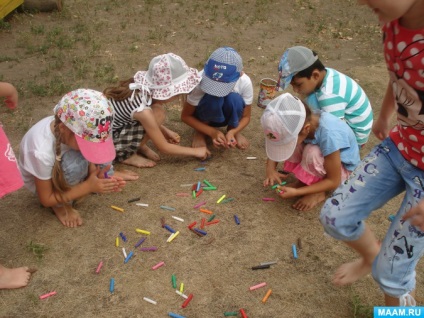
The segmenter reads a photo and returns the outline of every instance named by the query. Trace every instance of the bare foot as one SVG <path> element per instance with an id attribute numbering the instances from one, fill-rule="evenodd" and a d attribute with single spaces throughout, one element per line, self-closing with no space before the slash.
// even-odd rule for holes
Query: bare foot
<path id="1" fill-rule="evenodd" d="M 196 130 L 193 137 L 192 146 L 194 148 L 206 147 L 206 136 L 203 134 L 197 131 Z"/>
<path id="2" fill-rule="evenodd" d="M 148 159 L 155 161 L 159 161 L 160 160 L 160 156 L 154 151 L 149 147 L 146 145 L 140 145 L 138 152 L 139 153 Z"/>
<path id="3" fill-rule="evenodd" d="M 237 142 L 237 147 L 242 150 L 244 150 L 248 148 L 250 144 L 248 140 L 240 133 L 237 133 L 235 136 L 235 138 Z"/>
<path id="4" fill-rule="evenodd" d="M 155 166 L 156 164 L 156 162 L 155 162 L 143 157 L 136 154 L 133 154 L 132 156 L 122 162 L 122 163 L 140 168 L 150 168 Z"/>
<path id="5" fill-rule="evenodd" d="M 344 286 L 352 283 L 365 276 L 371 272 L 372 264 L 367 264 L 362 257 L 352 262 L 341 265 L 337 270 L 333 278 L 333 283 L 337 286 Z"/>
<path id="6" fill-rule="evenodd" d="M 171 130 L 163 125 L 161 125 L 160 128 L 166 140 L 170 143 L 175 144 L 179 144 L 180 142 L 181 137 L 175 132 Z"/>
<path id="7" fill-rule="evenodd" d="M 69 205 L 61 205 L 63 206 L 58 206 L 52 207 L 53 210 L 55 214 L 59 220 L 64 226 L 73 228 L 82 225 L 82 219 L 78 211 L 74 209 Z"/>
<path id="8" fill-rule="evenodd" d="M 115 171 L 113 176 L 119 177 L 123 179 L 125 181 L 134 181 L 138 179 L 139 178 L 138 174 L 129 170 L 124 170 L 122 171 Z"/>
<path id="9" fill-rule="evenodd" d="M 28 285 L 31 275 L 31 271 L 28 267 L 24 267 L 14 268 L 10 269 L 0 265 L 0 289 L 12 289 L 24 287 Z"/>
<path id="10" fill-rule="evenodd" d="M 319 192 L 321 193 L 317 193 L 306 195 L 299 199 L 293 206 L 293 208 L 294 208 L 301 211 L 307 211 L 315 207 L 319 203 L 324 201 L 326 197 L 324 192 Z"/>

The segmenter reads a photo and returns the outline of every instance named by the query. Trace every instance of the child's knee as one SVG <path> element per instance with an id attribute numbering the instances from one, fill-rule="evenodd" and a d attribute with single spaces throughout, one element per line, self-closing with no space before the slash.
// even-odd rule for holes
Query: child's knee
<path id="1" fill-rule="evenodd" d="M 333 202 L 335 199 L 330 197 L 325 203 L 322 209 L 320 215 L 320 221 L 326 233 L 336 239 L 344 241 L 350 241 L 357 240 L 361 236 L 364 229 L 363 222 L 353 222 L 353 219 L 346 215 L 342 215 L 340 211 L 337 203 Z"/>

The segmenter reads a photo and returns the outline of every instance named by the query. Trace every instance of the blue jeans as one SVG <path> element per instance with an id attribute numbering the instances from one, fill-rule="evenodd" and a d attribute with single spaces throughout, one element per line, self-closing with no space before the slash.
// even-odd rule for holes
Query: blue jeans
<path id="1" fill-rule="evenodd" d="M 241 95 L 232 91 L 230 94 L 224 97 L 218 97 L 206 94 L 202 98 L 196 107 L 194 116 L 201 121 L 213 127 L 222 127 L 226 126 L 233 127 L 238 127 L 241 118 L 245 107 L 245 103 Z"/>
<path id="2" fill-rule="evenodd" d="M 88 172 L 89 163 L 83 156 L 80 151 L 75 150 L 71 149 L 67 151 L 62 155 L 61 165 L 64 176 L 66 181 L 70 186 L 74 186 L 80 183 L 86 179 Z"/>
<path id="3" fill-rule="evenodd" d="M 374 261 L 372 272 L 373 276 L 385 294 L 397 298 L 412 291 L 415 287 L 415 268 L 424 251 L 424 233 L 410 224 L 409 220 L 401 221 L 402 216 L 413 206 L 424 198 L 424 172 L 411 164 L 402 156 L 391 139 L 387 138 L 379 145 L 375 147 L 362 161 L 346 182 L 339 187 L 325 203 L 321 211 L 320 220 L 327 233 L 337 239 L 345 241 L 353 241 L 360 238 L 364 230 L 364 220 L 375 210 L 381 207 L 392 198 L 405 191 L 404 197 L 400 207 L 385 236 L 380 252 Z"/>

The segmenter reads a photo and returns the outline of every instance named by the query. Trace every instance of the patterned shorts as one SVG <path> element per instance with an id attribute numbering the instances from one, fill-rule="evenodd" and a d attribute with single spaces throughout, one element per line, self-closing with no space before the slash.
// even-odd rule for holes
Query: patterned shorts
<path id="1" fill-rule="evenodd" d="M 113 137 L 116 153 L 116 157 L 114 162 L 121 162 L 127 159 L 135 153 L 136 153 L 145 134 L 145 130 L 138 121 L 135 125 L 129 124 L 119 129 L 115 129 L 113 132 Z"/>

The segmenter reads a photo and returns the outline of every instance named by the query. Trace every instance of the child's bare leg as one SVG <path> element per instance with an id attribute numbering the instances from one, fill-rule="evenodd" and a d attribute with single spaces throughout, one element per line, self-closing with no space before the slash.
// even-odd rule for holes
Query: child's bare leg
<path id="1" fill-rule="evenodd" d="M 175 144 L 179 144 L 181 139 L 180 135 L 168 128 L 161 124 L 160 129 L 166 140 L 170 143 Z"/>
<path id="2" fill-rule="evenodd" d="M 148 146 L 146 145 L 140 145 L 138 151 L 138 153 L 149 159 L 153 161 L 158 161 L 160 160 L 160 156 Z"/>
<path id="3" fill-rule="evenodd" d="M 398 298 L 392 297 L 386 294 L 384 294 L 385 298 L 385 305 L 388 306 L 400 306 L 400 299 Z M 415 290 L 414 290 L 409 293 L 415 300 Z"/>
<path id="4" fill-rule="evenodd" d="M 27 286 L 31 275 L 31 271 L 28 267 L 24 267 L 14 268 L 10 269 L 0 265 L 0 289 L 12 289 L 19 288 Z"/>
<path id="5" fill-rule="evenodd" d="M 365 229 L 363 234 L 358 240 L 354 241 L 345 241 L 346 244 L 355 250 L 360 254 L 361 258 L 349 263 L 345 263 L 338 268 L 333 278 L 333 283 L 338 286 L 343 286 L 354 282 L 361 278 L 370 273 L 372 268 L 372 264 L 380 249 L 380 245 L 378 241 L 375 237 L 371 230 L 365 224 Z"/>
<path id="6" fill-rule="evenodd" d="M 237 142 L 237 147 L 242 150 L 244 150 L 248 148 L 250 144 L 248 140 L 240 133 L 236 133 L 238 134 L 235 134 L 235 138 Z"/>
<path id="7" fill-rule="evenodd" d="M 302 197 L 293 204 L 293 208 L 294 208 L 301 211 L 307 211 L 313 208 L 321 202 L 325 200 L 326 196 L 325 192 L 319 192 L 321 193 L 317 193 L 306 195 Z"/>
<path id="8" fill-rule="evenodd" d="M 113 177 L 114 176 L 119 177 L 123 179 L 125 181 L 134 181 L 138 179 L 139 178 L 138 174 L 132 171 L 128 170 L 123 170 L 121 171 L 114 171 Z"/>
<path id="9" fill-rule="evenodd" d="M 122 163 L 140 168 L 150 168 L 155 166 L 156 164 L 157 163 L 153 161 L 136 154 L 133 154 L 132 156 L 122 162 Z"/>
<path id="10" fill-rule="evenodd" d="M 72 208 L 72 206 L 68 204 L 62 204 L 64 205 L 56 206 L 52 207 L 53 210 L 55 214 L 59 220 L 64 226 L 69 227 L 76 227 L 82 225 L 82 219 L 78 211 Z"/>
<path id="11" fill-rule="evenodd" d="M 206 135 L 205 135 L 202 133 L 195 130 L 192 143 L 192 147 L 195 148 L 206 147 Z"/>

